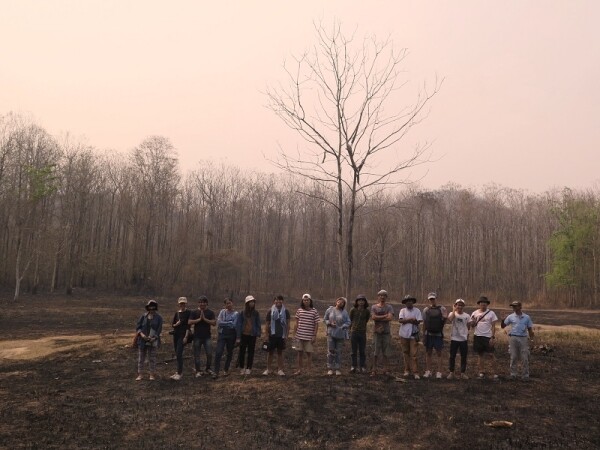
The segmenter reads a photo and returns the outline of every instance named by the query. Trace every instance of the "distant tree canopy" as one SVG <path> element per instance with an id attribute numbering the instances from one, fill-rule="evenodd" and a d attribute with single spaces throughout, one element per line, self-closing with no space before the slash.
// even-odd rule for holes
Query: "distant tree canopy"
<path id="1" fill-rule="evenodd" d="M 225 294 L 241 297 L 250 292 L 259 297 L 279 292 L 296 297 L 308 291 L 318 298 L 330 298 L 340 295 L 336 214 L 323 199 L 327 194 L 320 185 L 304 178 L 280 177 L 202 161 L 195 170 L 181 174 L 175 149 L 166 137 L 149 137 L 125 155 L 104 153 L 65 137 L 59 139 L 22 117 L 10 114 L 0 117 L 0 286 L 20 292 L 70 291 L 81 288 L 149 295 L 206 295 L 219 298 Z M 355 275 L 350 294 L 365 293 L 370 298 L 382 287 L 389 291 L 394 302 L 409 292 L 422 301 L 428 291 L 437 290 L 446 303 L 458 297 L 474 300 L 484 291 L 499 303 L 515 299 L 551 305 L 597 306 L 599 193 L 553 192 L 535 195 L 499 186 L 487 186 L 477 191 L 452 184 L 431 192 L 413 187 L 382 192 L 366 199 L 355 219 Z"/>
<path id="2" fill-rule="evenodd" d="M 553 211 L 558 221 L 558 226 L 549 239 L 549 245 L 553 255 L 551 268 L 546 277 L 550 287 L 563 289 L 569 294 L 571 305 L 581 305 L 582 301 L 587 301 L 589 306 L 598 306 L 598 289 L 600 269 L 600 204 L 597 197 L 590 195 L 578 195 L 569 190 L 565 190 L 561 199 Z"/>

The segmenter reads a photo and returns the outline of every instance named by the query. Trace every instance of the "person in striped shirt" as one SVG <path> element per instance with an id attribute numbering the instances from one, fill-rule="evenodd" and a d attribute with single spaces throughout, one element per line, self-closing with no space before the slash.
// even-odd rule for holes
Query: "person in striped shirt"
<path id="1" fill-rule="evenodd" d="M 306 293 L 302 297 L 300 305 L 295 316 L 295 322 L 294 335 L 296 342 L 296 349 L 298 353 L 298 368 L 294 375 L 298 375 L 302 373 L 304 356 L 306 356 L 306 368 L 309 372 L 312 368 L 312 354 L 314 350 L 313 345 L 316 339 L 320 317 L 317 311 L 313 306 L 313 302 L 310 294 Z"/>

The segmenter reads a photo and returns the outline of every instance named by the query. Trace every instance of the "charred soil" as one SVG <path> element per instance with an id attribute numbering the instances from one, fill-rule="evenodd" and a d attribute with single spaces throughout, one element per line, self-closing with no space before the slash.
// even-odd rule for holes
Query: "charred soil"
<path id="1" fill-rule="evenodd" d="M 406 380 L 399 378 L 403 370 L 398 341 L 393 341 L 394 353 L 389 375 L 349 375 L 350 344 L 345 344 L 342 377 L 325 375 L 326 341 L 321 329 L 311 374 L 292 376 L 296 355 L 291 348 L 285 351 L 286 377 L 260 375 L 266 366 L 266 354 L 257 348 L 253 374 L 245 377 L 235 370 L 236 352 L 230 376 L 213 380 L 207 377 L 194 378 L 191 348 L 186 348 L 183 379 L 177 382 L 168 378 L 174 371 L 172 345 L 166 332 L 174 311 L 173 300 L 161 301 L 159 312 L 166 322 L 156 381 L 135 381 L 137 353 L 129 347 L 137 319 L 142 312 L 145 299 L 86 296 L 32 296 L 15 303 L 3 298 L 0 324 L 0 448 L 162 448 L 251 449 L 307 448 L 332 449 L 361 448 L 446 448 L 528 449 L 537 448 L 599 448 L 600 387 L 600 359 L 597 351 L 600 340 L 598 313 L 544 311 L 536 318 L 536 311 L 528 311 L 536 324 L 537 334 L 531 360 L 531 382 L 507 380 L 508 363 L 507 340 L 501 338 L 496 353 L 500 381 L 475 379 L 475 357 L 469 353 L 468 380 Z M 494 421 L 510 421 L 511 428 L 493 428 L 484 423 Z M 574 330 L 548 327 L 544 324 L 591 326 Z M 258 302 L 263 317 L 268 301 Z M 424 351 L 420 348 L 420 368 L 424 368 Z M 297 302 L 287 305 L 293 315 Z M 211 309 L 220 310 L 218 302 L 212 302 Z M 442 356 L 447 367 L 447 345 Z M 325 304 L 317 305 L 321 315 L 325 310 Z"/>

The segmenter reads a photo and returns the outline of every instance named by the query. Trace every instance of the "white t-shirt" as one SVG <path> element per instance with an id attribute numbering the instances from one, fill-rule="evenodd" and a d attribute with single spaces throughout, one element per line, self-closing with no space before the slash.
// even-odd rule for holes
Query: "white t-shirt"
<path id="1" fill-rule="evenodd" d="M 451 323 L 451 340 L 456 341 L 467 341 L 469 332 L 468 327 L 468 323 L 470 319 L 469 314 L 462 312 L 464 313 L 458 314 L 453 312 L 449 315 L 448 319 Z"/>
<path id="2" fill-rule="evenodd" d="M 414 307 L 410 310 L 406 307 L 400 310 L 399 319 L 415 319 L 418 321 L 422 321 L 422 315 L 420 310 Z M 418 326 L 410 323 L 404 323 L 400 325 L 399 334 L 400 337 L 408 339 L 412 337 L 413 332 Z"/>
<path id="3" fill-rule="evenodd" d="M 492 337 L 492 327 L 494 322 L 498 321 L 496 314 L 490 310 L 482 311 L 478 309 L 471 314 L 471 320 L 477 322 L 474 333 L 475 336 Z M 481 320 L 478 319 L 484 316 Z"/>

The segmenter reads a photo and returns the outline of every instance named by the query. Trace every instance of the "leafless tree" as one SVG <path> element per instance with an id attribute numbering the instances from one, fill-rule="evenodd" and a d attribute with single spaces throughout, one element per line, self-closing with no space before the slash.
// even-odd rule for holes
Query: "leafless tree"
<path id="1" fill-rule="evenodd" d="M 352 285 L 354 258 L 353 240 L 356 212 L 372 193 L 406 181 L 405 170 L 428 160 L 428 145 L 418 145 L 408 151 L 400 151 L 400 143 L 410 129 L 426 117 L 426 107 L 442 85 L 437 81 L 431 90 L 423 87 L 409 106 L 402 108 L 396 106 L 398 91 L 408 83 L 402 80 L 401 71 L 407 49 L 396 51 L 390 40 L 381 42 L 371 37 L 358 43 L 343 34 L 340 23 L 335 23 L 330 32 L 321 24 L 315 24 L 316 42 L 314 48 L 294 60 L 294 65 L 283 65 L 288 78 L 287 83 L 267 90 L 269 106 L 286 125 L 309 144 L 296 153 L 280 147 L 279 157 L 273 162 L 281 169 L 308 178 L 321 186 L 324 193 L 318 198 L 331 206 L 337 213 L 337 247 L 340 287 L 348 296 Z M 390 166 L 381 162 L 385 153 L 393 161 Z"/>

